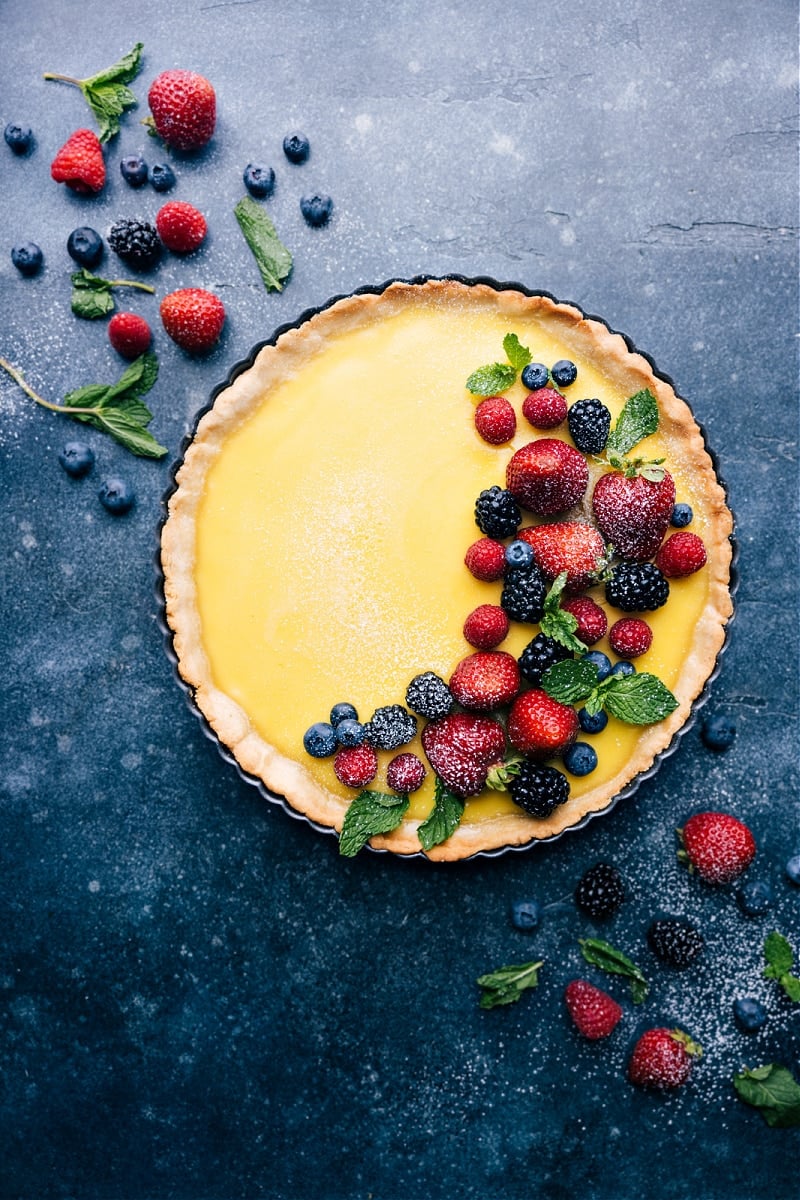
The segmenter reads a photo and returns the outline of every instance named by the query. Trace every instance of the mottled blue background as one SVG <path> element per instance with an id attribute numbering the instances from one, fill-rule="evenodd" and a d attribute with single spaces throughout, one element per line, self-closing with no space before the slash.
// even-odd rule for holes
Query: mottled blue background
<path id="1" fill-rule="evenodd" d="M 0 381 L 3 709 L 0 788 L 0 1194 L 4 1200 L 238 1200 L 251 1197 L 365 1200 L 681 1199 L 781 1200 L 797 1194 L 798 1132 L 771 1130 L 733 1095 L 731 1077 L 744 1064 L 781 1061 L 798 1073 L 798 1015 L 760 975 L 763 934 L 778 927 L 800 948 L 799 893 L 783 877 L 784 860 L 800 848 L 797 795 L 797 12 L 788 0 L 573 4 L 252 0 L 27 2 L 1 6 L 2 119 L 31 123 L 37 147 L 19 161 L 0 144 L 3 215 L 1 351 L 49 398 L 120 371 L 103 326 L 71 317 L 66 235 L 81 223 L 105 232 L 118 216 L 154 217 L 160 198 L 126 188 L 116 166 L 123 152 L 159 156 L 139 125 L 150 80 L 170 66 L 201 70 L 218 88 L 219 128 L 205 153 L 178 161 L 175 197 L 195 202 L 210 220 L 208 244 L 192 259 L 167 258 L 152 277 L 158 294 L 193 284 L 218 291 L 230 315 L 222 342 L 208 360 L 188 360 L 159 330 L 155 298 L 124 298 L 154 323 L 162 376 L 152 394 L 153 430 L 175 455 L 197 409 L 252 345 L 327 296 L 395 276 L 454 271 L 522 281 L 601 314 L 652 356 L 692 404 L 720 458 L 738 520 L 742 580 L 737 621 L 708 709 L 734 717 L 739 735 L 728 754 L 711 755 L 693 729 L 656 777 L 612 814 L 540 850 L 446 868 L 372 855 L 340 861 L 335 842 L 267 803 L 220 758 L 185 705 L 164 652 L 153 591 L 156 529 L 170 465 L 138 461 L 90 430 L 98 462 L 88 480 L 70 481 L 55 458 L 75 427 L 35 406 L 4 376 Z M 87 76 L 140 41 L 146 52 L 136 91 L 143 103 L 109 148 L 109 183 L 99 199 L 80 199 L 49 181 L 51 156 L 75 127 L 92 123 L 78 91 L 41 80 L 45 69 Z M 749 876 L 771 880 L 777 900 L 768 918 L 743 918 L 730 892 L 705 888 L 676 866 L 674 827 L 694 807 L 730 808 L 752 825 L 760 850 Z M 578 936 L 605 935 L 643 964 L 654 985 L 646 1007 L 635 1010 L 612 980 L 626 1017 L 608 1044 L 585 1045 L 569 1026 L 560 993 L 576 973 L 601 981 L 579 958 Z M 296 262 L 283 295 L 266 294 L 232 216 L 247 161 L 271 162 L 279 178 L 269 209 Z M 637 1028 L 680 1022 L 706 1052 L 685 1090 L 667 1099 L 633 1091 L 623 1071 Z M 697 919 L 709 943 L 704 960 L 680 977 L 656 966 L 643 940 L 648 921 L 662 909 Z M 600 857 L 618 863 L 631 899 L 608 927 L 580 919 L 569 898 L 580 873 Z M 474 978 L 493 966 L 544 957 L 541 986 L 512 1008 L 480 1012 Z M 123 520 L 105 514 L 95 492 L 105 474 L 122 473 L 136 485 L 138 506 Z M 749 993 L 769 1005 L 768 1028 L 750 1039 L 733 1027 L 731 1003 Z M 553 905 L 535 936 L 511 928 L 510 902 L 532 894 Z M 305 227 L 297 200 L 315 188 L 332 193 L 336 208 L 327 230 Z M 24 281 L 9 262 L 11 245 L 31 238 L 45 251 L 44 274 Z M 282 135 L 299 127 L 313 143 L 309 163 L 293 168 L 281 156 Z"/>

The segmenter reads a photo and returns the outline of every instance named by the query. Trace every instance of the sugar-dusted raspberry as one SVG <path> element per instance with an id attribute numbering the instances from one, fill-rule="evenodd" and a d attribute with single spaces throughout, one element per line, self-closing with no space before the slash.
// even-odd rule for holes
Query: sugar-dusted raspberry
<path id="1" fill-rule="evenodd" d="M 489 604 L 484 604 L 475 609 L 466 619 L 463 630 L 465 639 L 469 644 L 479 650 L 492 650 L 502 642 L 508 634 L 509 626 L 509 618 L 505 612 L 500 606 Z"/>
<path id="2" fill-rule="evenodd" d="M 425 766 L 415 754 L 406 751 L 394 757 L 388 764 L 386 774 L 387 784 L 393 791 L 406 794 L 417 791 L 421 786 L 427 774 Z"/>
<path id="3" fill-rule="evenodd" d="M 578 625 L 575 631 L 576 636 L 588 646 L 594 645 L 606 634 L 608 624 L 605 612 L 590 596 L 578 596 L 561 601 L 561 606 L 563 610 L 572 614 L 578 620 Z"/>
<path id="4" fill-rule="evenodd" d="M 501 445 L 511 440 L 516 432 L 516 415 L 513 407 L 507 399 L 501 396 L 492 396 L 486 398 L 479 403 L 475 411 L 474 419 L 477 432 L 483 440 L 492 445 Z"/>
<path id="5" fill-rule="evenodd" d="M 136 359 L 150 348 L 152 337 L 152 333 L 149 325 L 145 319 L 139 315 L 127 312 L 120 312 L 113 315 L 108 326 L 108 334 L 112 347 L 124 358 L 130 360 Z"/>
<path id="6" fill-rule="evenodd" d="M 620 619 L 613 624 L 609 632 L 610 645 L 616 654 L 625 659 L 631 659 L 645 653 L 650 647 L 653 635 L 650 626 L 643 619 L 632 617 Z"/>
<path id="7" fill-rule="evenodd" d="M 692 532 L 682 531 L 670 535 L 659 549 L 655 559 L 656 564 L 666 577 L 683 577 L 694 573 L 706 564 L 706 550 L 702 539 Z"/>
<path id="8" fill-rule="evenodd" d="M 374 779 L 377 772 L 378 761 L 376 752 L 373 747 L 365 743 L 352 747 L 343 747 L 336 754 L 334 760 L 334 770 L 339 781 L 348 787 L 354 788 L 363 787 Z"/>
<path id="9" fill-rule="evenodd" d="M 523 402 L 522 411 L 525 418 L 535 429 L 548 430 L 556 427 L 566 419 L 568 407 L 566 400 L 562 394 L 553 388 L 543 387 L 530 393 Z"/>
<path id="10" fill-rule="evenodd" d="M 471 545 L 465 555 L 465 564 L 474 577 L 485 582 L 492 582 L 502 578 L 505 568 L 505 547 L 500 541 L 487 537 L 483 537 Z"/>

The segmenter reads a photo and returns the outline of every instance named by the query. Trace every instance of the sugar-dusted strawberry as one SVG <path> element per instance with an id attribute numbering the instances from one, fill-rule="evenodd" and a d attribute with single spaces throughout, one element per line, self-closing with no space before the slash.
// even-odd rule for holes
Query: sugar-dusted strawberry
<path id="1" fill-rule="evenodd" d="M 163 244 L 173 253 L 188 254 L 197 249 L 205 239 L 207 232 L 207 223 L 202 213 L 192 205 L 181 201 L 169 201 L 161 207 L 155 218 L 156 228 Z"/>
<path id="2" fill-rule="evenodd" d="M 530 393 L 523 402 L 522 411 L 525 418 L 534 428 L 545 430 L 553 429 L 567 418 L 567 402 L 563 395 L 555 389 L 543 387 Z"/>
<path id="3" fill-rule="evenodd" d="M 152 337 L 152 333 L 148 322 L 141 316 L 127 312 L 118 312 L 113 315 L 108 326 L 108 334 L 112 347 L 124 358 L 130 360 L 136 359 L 150 348 Z"/>
<path id="4" fill-rule="evenodd" d="M 517 695 L 520 685 L 519 667 L 515 656 L 503 651 L 480 651 L 463 659 L 454 670 L 449 682 L 450 691 L 457 703 L 466 708 L 481 711 L 489 710 L 508 703 Z"/>
<path id="5" fill-rule="evenodd" d="M 351 788 L 357 788 L 364 787 L 374 779 L 377 772 L 378 761 L 375 749 L 365 742 L 355 746 L 343 747 L 338 750 L 335 756 L 333 765 L 335 773 L 340 782 Z"/>
<path id="6" fill-rule="evenodd" d="M 588 468 L 585 458 L 573 447 L 558 438 L 543 438 L 521 447 L 512 457 L 507 467 L 506 480 L 507 489 L 521 506 L 537 515 L 546 516 L 562 512 L 574 506 L 584 497 L 588 484 Z"/>
<path id="7" fill-rule="evenodd" d="M 645 1030 L 635 1045 L 628 1067 L 628 1076 L 631 1082 L 639 1086 L 661 1090 L 675 1089 L 685 1083 L 691 1072 L 695 1059 L 701 1056 L 702 1048 L 680 1029 L 659 1028 Z"/>
<path id="8" fill-rule="evenodd" d="M 671 578 L 684 577 L 692 574 L 704 566 L 707 560 L 706 548 L 701 538 L 692 532 L 682 531 L 673 534 L 664 541 L 656 555 L 655 561 L 664 576 Z"/>
<path id="9" fill-rule="evenodd" d="M 204 353 L 211 349 L 219 339 L 225 320 L 225 311 L 222 301 L 211 292 L 197 288 L 180 289 L 165 296 L 160 305 L 161 319 L 167 334 L 183 349 L 191 353 Z"/>
<path id="10" fill-rule="evenodd" d="M 434 770 L 450 790 L 462 797 L 475 795 L 484 789 L 490 767 L 503 762 L 505 751 L 505 735 L 501 725 L 490 718 L 472 713 L 459 713 L 446 716 L 427 724 L 422 733 L 423 748 Z"/>
<path id="11" fill-rule="evenodd" d="M 640 618 L 626 617 L 615 622 L 609 631 L 609 640 L 611 647 L 617 655 L 625 659 L 631 659 L 639 656 L 647 651 L 652 643 L 653 632 L 647 622 Z"/>
<path id="12" fill-rule="evenodd" d="M 492 396 L 486 398 L 479 403 L 475 411 L 474 418 L 475 426 L 478 433 L 483 440 L 492 445 L 501 445 L 511 440 L 516 432 L 516 415 L 513 407 L 505 397 L 499 396 Z"/>
<path id="13" fill-rule="evenodd" d="M 595 1040 L 603 1039 L 612 1033 L 623 1015 L 621 1006 L 607 993 L 585 980 L 577 979 L 570 982 L 565 989 L 565 1002 L 570 1015 L 579 1032 L 588 1039 Z"/>
<path id="14" fill-rule="evenodd" d="M 427 773 L 423 763 L 416 755 L 410 752 L 404 752 L 394 757 L 387 765 L 386 778 L 388 786 L 394 791 L 407 794 L 417 791 L 423 783 Z"/>
<path id="15" fill-rule="evenodd" d="M 96 134 L 91 130 L 83 128 L 75 131 L 58 151 L 51 165 L 51 176 L 57 183 L 65 183 L 67 187 L 79 194 L 95 194 L 101 191 L 104 186 L 106 178 L 106 171 L 101 144 Z"/>
<path id="16" fill-rule="evenodd" d="M 533 689 L 518 695 L 511 708 L 508 721 L 508 737 L 514 748 L 520 752 L 536 758 L 547 758 L 559 755 L 574 742 L 578 732 L 579 722 L 575 709 L 552 699 L 543 689 Z"/>
<path id="17" fill-rule="evenodd" d="M 167 145 L 179 150 L 186 151 L 197 149 L 207 144 L 214 132 L 216 117 L 216 96 L 212 84 L 203 76 L 188 70 L 170 69 L 158 75 L 149 89 L 148 100 L 155 130 Z"/>
<path id="18" fill-rule="evenodd" d="M 561 607 L 564 611 L 571 613 L 579 623 L 574 634 L 588 646 L 594 645 L 606 634 L 608 623 L 605 611 L 589 596 L 578 596 L 562 600 Z"/>
<path id="19" fill-rule="evenodd" d="M 749 828 L 737 818 L 725 812 L 706 811 L 691 816 L 678 832 L 682 847 L 678 854 L 681 861 L 686 862 L 707 882 L 713 884 L 727 883 L 739 877 L 754 858 L 757 845 Z"/>
<path id="20" fill-rule="evenodd" d="M 599 528 L 621 558 L 642 561 L 652 559 L 659 547 L 669 524 L 675 500 L 675 483 L 668 472 L 657 469 L 648 472 L 661 478 L 647 478 L 643 473 L 628 475 L 620 471 L 612 471 L 601 476 L 595 485 L 592 498 L 593 512 Z"/>
<path id="21" fill-rule="evenodd" d="M 505 570 L 505 546 L 500 542 L 487 536 L 478 540 L 469 547 L 465 556 L 465 564 L 474 577 L 485 582 L 492 582 L 502 578 Z"/>
<path id="22" fill-rule="evenodd" d="M 523 528 L 518 531 L 517 537 L 530 545 L 533 550 L 535 560 L 548 580 L 552 581 L 563 572 L 567 571 L 566 590 L 572 593 L 582 591 L 593 583 L 598 572 L 603 567 L 606 550 L 602 536 L 594 526 L 584 521 L 568 521 Z"/>
<path id="23" fill-rule="evenodd" d="M 504 640 L 509 630 L 509 618 L 505 612 L 500 606 L 488 604 L 478 606 L 466 619 L 463 630 L 465 639 L 468 643 L 478 650 L 487 651 L 492 650 Z"/>

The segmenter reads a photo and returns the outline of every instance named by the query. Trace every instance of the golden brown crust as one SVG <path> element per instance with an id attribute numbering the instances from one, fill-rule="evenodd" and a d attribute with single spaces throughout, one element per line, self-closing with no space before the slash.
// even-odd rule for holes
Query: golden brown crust
<path id="1" fill-rule="evenodd" d="M 731 615 L 730 579 L 732 518 L 699 429 L 689 409 L 666 382 L 657 377 L 645 357 L 631 352 L 624 338 L 569 305 L 512 290 L 498 291 L 485 284 L 469 285 L 453 280 L 432 280 L 422 284 L 393 283 L 383 292 L 359 294 L 342 299 L 260 351 L 253 365 L 220 393 L 213 406 L 202 418 L 178 473 L 161 542 L 167 620 L 172 630 L 180 675 L 194 691 L 195 702 L 223 744 L 232 752 L 242 769 L 315 823 L 339 831 L 350 800 L 321 787 L 303 765 L 280 754 L 255 731 L 243 709 L 214 685 L 201 637 L 194 578 L 195 519 L 208 472 L 228 434 L 245 419 L 273 385 L 299 371 L 308 357 L 329 338 L 371 319 L 372 315 L 398 311 L 411 295 L 432 304 L 484 305 L 512 317 L 533 317 L 576 353 L 603 363 L 603 373 L 627 395 L 648 387 L 658 398 L 662 437 L 680 448 L 681 458 L 696 479 L 702 479 L 709 517 L 706 541 L 708 556 L 708 603 L 694 630 L 684 669 L 674 690 L 679 706 L 664 722 L 644 728 L 633 755 L 617 775 L 558 809 L 546 820 L 535 820 L 521 812 L 461 825 L 446 842 L 428 853 L 431 860 L 454 861 L 474 854 L 550 838 L 601 811 L 667 747 L 688 718 L 692 704 L 705 685 L 725 638 L 725 625 Z M 406 820 L 394 833 L 372 839 L 372 846 L 402 855 L 419 853 L 418 821 Z"/>

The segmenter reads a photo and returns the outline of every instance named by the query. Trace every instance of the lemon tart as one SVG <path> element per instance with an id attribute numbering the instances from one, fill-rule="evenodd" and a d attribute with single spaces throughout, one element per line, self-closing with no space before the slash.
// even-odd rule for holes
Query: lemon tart
<path id="1" fill-rule="evenodd" d="M 404 712 L 406 734 L 399 745 L 373 738 L 378 776 L 365 785 L 391 807 L 386 771 L 398 748 L 425 765 L 423 784 L 403 797 L 390 831 L 363 835 L 374 848 L 450 861 L 549 839 L 607 809 L 656 764 L 684 726 L 714 669 L 731 615 L 732 516 L 701 430 L 669 382 L 622 336 L 574 307 L 520 287 L 450 278 L 398 281 L 336 300 L 281 331 L 232 374 L 200 418 L 177 469 L 160 536 L 166 621 L 179 674 L 211 731 L 244 774 L 317 826 L 340 832 L 361 786 L 334 769 L 334 757 L 309 754 L 303 737 L 337 705 L 360 716 L 362 730 L 385 712 Z M 548 628 L 542 611 L 567 610 L 570 589 L 607 615 L 606 627 L 645 617 L 650 639 L 636 650 L 635 673 L 657 681 L 672 702 L 648 723 L 618 719 L 611 704 L 603 729 L 580 737 L 591 745 L 597 766 L 570 774 L 559 757 L 540 750 L 530 759 L 568 779 L 556 804 L 538 816 L 520 805 L 495 771 L 494 787 L 462 787 L 457 816 L 437 838 L 422 837 L 441 798 L 432 726 L 406 703 L 410 683 L 423 677 L 464 683 L 464 659 L 494 656 L 511 677 L 539 628 Z M 615 504 L 591 505 L 596 483 L 604 475 L 633 476 L 631 461 L 668 467 L 673 499 L 692 515 L 691 531 L 703 546 L 702 563 L 683 572 L 672 554 L 668 603 L 608 599 L 614 552 L 602 524 Z M 541 525 L 580 526 L 609 551 L 595 574 L 543 571 L 545 606 L 508 623 L 501 645 L 483 652 L 465 640 L 465 620 L 484 606 L 503 611 L 502 597 Z M 636 398 L 647 396 L 657 409 L 657 426 L 643 427 L 626 461 L 575 449 L 574 421 L 536 428 L 524 415 L 530 394 L 520 362 L 544 363 L 549 390 L 564 396 L 569 411 L 588 399 L 619 436 Z M 580 459 L 586 482 L 537 512 L 530 481 L 551 442 Z M 519 677 L 520 719 L 496 712 L 514 692 L 473 704 L 469 688 L 451 693 L 453 711 L 516 730 L 540 682 Z M 516 420 L 493 442 L 476 425 L 476 404 L 498 381 Z M 520 478 L 521 524 L 500 530 L 479 523 L 477 497 L 513 496 Z M 504 579 L 468 568 L 468 550 L 478 541 L 504 546 Z M 606 635 L 560 656 L 579 664 L 617 658 Z M 641 556 L 626 550 L 623 568 L 659 574 L 651 547 Z M 581 694 L 587 709 L 602 710 L 602 671 Z M 528 759 L 527 726 L 505 780 Z M 568 689 L 551 703 L 580 705 Z M 469 384 L 488 363 L 488 383 Z"/>

